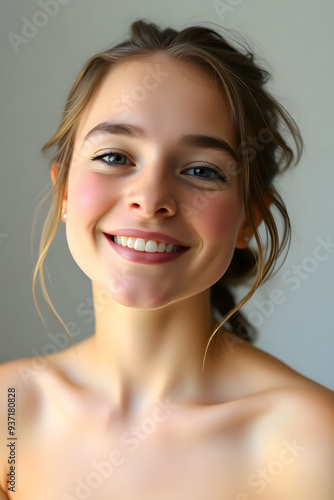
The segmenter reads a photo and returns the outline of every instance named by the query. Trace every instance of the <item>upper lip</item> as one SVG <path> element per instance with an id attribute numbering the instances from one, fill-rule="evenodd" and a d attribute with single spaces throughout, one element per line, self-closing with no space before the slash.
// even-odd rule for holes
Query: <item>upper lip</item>
<path id="1" fill-rule="evenodd" d="M 106 233 L 113 236 L 124 236 L 128 237 L 141 238 L 145 240 L 153 240 L 166 243 L 180 246 L 187 247 L 186 244 L 170 236 L 159 232 L 148 232 L 140 230 L 132 229 L 117 229 L 119 230 L 114 230 L 110 232 Z"/>

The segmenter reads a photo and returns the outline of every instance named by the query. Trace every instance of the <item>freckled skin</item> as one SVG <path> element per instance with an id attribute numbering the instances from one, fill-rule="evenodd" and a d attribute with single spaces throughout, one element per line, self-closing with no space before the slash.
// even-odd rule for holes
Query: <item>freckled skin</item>
<path id="1" fill-rule="evenodd" d="M 176 143 L 182 134 L 208 134 L 224 139 L 235 151 L 237 147 L 227 105 L 210 78 L 194 65 L 172 61 L 160 53 L 151 57 L 120 64 L 110 73 L 81 117 L 62 207 L 66 214 L 66 237 L 74 260 L 91 281 L 95 316 L 95 331 L 89 338 L 54 354 L 10 362 L 0 366 L 0 402 L 6 402 L 8 387 L 16 386 L 19 398 L 16 413 L 19 430 L 16 492 L 5 494 L 8 470 L 7 446 L 0 446 L 0 500 L 72 500 L 76 498 L 131 500 L 253 500 L 261 494 L 267 500 L 331 500 L 334 489 L 332 467 L 334 444 L 334 397 L 332 392 L 300 375 L 273 357 L 249 345 L 222 328 L 216 348 L 208 350 L 204 373 L 202 363 L 205 348 L 216 323 L 210 308 L 210 288 L 227 270 L 235 248 L 245 247 L 244 237 L 250 230 L 245 221 L 240 176 L 230 172 L 230 158 L 214 150 L 187 148 Z M 190 246 L 188 253 L 163 265 L 143 265 L 126 260 L 112 249 L 103 233 L 124 228 L 163 232 Z M 100 135 L 83 144 L 84 137 L 95 125 L 107 120 L 130 123 L 147 128 L 148 137 L 132 139 L 120 136 Z M 228 177 L 228 184 L 195 179 L 188 169 L 203 162 L 221 168 Z M 99 151 L 115 149 L 130 161 L 116 170 L 90 159 Z M 6 442 L 7 416 L 5 404 L 0 404 L 0 443 Z M 156 87 L 148 68 L 155 69 L 157 63 L 166 75 Z M 152 88 L 142 100 L 134 99 L 145 82 Z M 130 96 L 128 115 L 120 105 L 125 96 Z M 89 313 L 90 296 L 83 305 Z M 76 292 L 70 282 L 66 293 Z"/>

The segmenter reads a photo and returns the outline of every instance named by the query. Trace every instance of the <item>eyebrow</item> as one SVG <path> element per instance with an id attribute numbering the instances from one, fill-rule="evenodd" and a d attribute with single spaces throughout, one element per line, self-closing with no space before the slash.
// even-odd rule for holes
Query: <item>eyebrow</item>
<path id="1" fill-rule="evenodd" d="M 227 142 L 220 138 L 216 137 L 198 134 L 190 134 L 186 135 L 183 135 L 178 142 L 181 145 L 185 145 L 193 147 L 220 150 L 229 153 L 235 161 L 239 161 L 237 155 L 231 146 Z M 146 136 L 145 130 L 138 126 L 124 123 L 114 123 L 106 121 L 108 122 L 103 122 L 97 125 L 91 130 L 87 134 L 84 139 L 83 144 L 91 137 L 97 135 L 104 134 L 123 135 L 128 137 L 139 138 Z"/>

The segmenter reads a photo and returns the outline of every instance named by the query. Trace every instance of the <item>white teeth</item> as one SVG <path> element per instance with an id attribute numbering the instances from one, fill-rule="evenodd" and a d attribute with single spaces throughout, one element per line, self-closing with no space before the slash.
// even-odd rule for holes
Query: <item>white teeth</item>
<path id="1" fill-rule="evenodd" d="M 167 244 L 162 242 L 159 242 L 157 247 L 157 251 L 160 252 L 164 252 L 166 249 Z"/>
<path id="2" fill-rule="evenodd" d="M 145 251 L 148 252 L 153 252 L 151 253 L 157 252 L 157 242 L 153 240 L 148 240 L 145 246 Z"/>
<path id="3" fill-rule="evenodd" d="M 140 251 L 145 251 L 145 240 L 140 238 L 137 238 L 135 241 L 134 245 L 134 249 Z M 124 236 L 123 238 L 125 238 Z"/>
<path id="4" fill-rule="evenodd" d="M 177 252 L 180 248 L 179 246 L 171 244 L 167 244 L 163 242 L 159 242 L 154 240 L 145 240 L 141 238 L 137 238 L 122 236 L 113 236 L 114 242 L 120 245 L 129 247 L 138 251 L 143 251 L 151 253 L 160 252 L 165 252 L 169 253 L 173 252 Z"/>
<path id="5" fill-rule="evenodd" d="M 127 246 L 130 248 L 134 248 L 135 240 L 136 242 L 135 238 L 128 238 Z"/>

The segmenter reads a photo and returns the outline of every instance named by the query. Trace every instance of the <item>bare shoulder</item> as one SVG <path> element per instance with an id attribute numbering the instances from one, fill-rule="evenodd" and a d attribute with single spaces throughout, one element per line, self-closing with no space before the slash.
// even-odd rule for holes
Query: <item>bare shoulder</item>
<path id="1" fill-rule="evenodd" d="M 282 481 L 287 491 L 292 495 L 295 500 L 311 500 L 318 498 L 324 500 L 332 500 L 334 489 L 334 478 L 333 474 L 334 462 L 334 392 L 300 375 L 298 378 L 291 376 L 291 386 L 283 386 L 274 397 L 273 415 L 278 438 L 276 445 L 276 450 L 289 449 L 294 458 L 294 462 L 286 468 L 285 480 Z"/>
<path id="2" fill-rule="evenodd" d="M 76 374 L 79 370 L 78 353 L 79 351 L 78 346 L 73 346 L 46 356 L 29 357 L 7 362 L 0 365 L 0 396 L 1 400 L 0 407 L 0 423 L 7 421 L 8 415 L 6 402 L 10 394 L 15 394 L 16 401 L 15 403 L 16 411 L 20 413 L 20 432 L 31 423 L 35 422 L 40 414 L 46 399 L 51 393 L 64 394 L 61 390 L 73 380 L 75 385 L 75 376 L 71 377 L 70 372 Z M 3 432 L 4 425 L 1 425 L 0 432 Z"/>
<path id="3" fill-rule="evenodd" d="M 24 358 L 7 362 L 0 365 L 0 396 L 1 400 L 0 409 L 0 428 L 1 438 L 3 438 L 3 434 L 8 432 L 7 426 L 8 416 L 11 414 L 20 416 L 20 425 L 23 426 L 30 418 L 34 418 L 39 407 L 38 402 L 40 398 L 39 380 L 42 375 L 42 370 L 37 369 L 38 360 L 34 358 Z"/>
<path id="4" fill-rule="evenodd" d="M 64 361 L 68 356 L 69 349 L 57 352 L 47 356 L 29 357 L 7 362 L 0 365 L 0 384 L 1 402 L 5 401 L 9 393 L 15 393 L 17 400 L 18 409 L 22 415 L 21 420 L 21 425 L 31 418 L 36 418 L 36 415 L 40 408 L 45 394 L 45 386 L 52 383 L 52 379 L 60 379 L 66 365 Z M 5 405 L 1 404 L 1 418 L 7 418 L 7 410 Z"/>
<path id="5" fill-rule="evenodd" d="M 294 400 L 305 400 L 309 402 L 315 398 L 322 400 L 330 406 L 333 404 L 334 392 L 320 384 L 303 375 L 280 359 L 262 350 L 239 338 L 234 333 L 226 332 L 222 338 L 222 342 L 224 353 L 223 361 L 233 380 L 236 376 L 241 383 L 240 385 L 250 394 L 263 391 L 290 392 L 294 395 Z"/>
<path id="6" fill-rule="evenodd" d="M 277 415 L 276 422 L 286 429 L 289 423 L 295 428 L 306 430 L 311 440 L 312 434 L 320 442 L 321 435 L 324 439 L 331 439 L 334 445 L 334 392 L 320 384 L 304 376 L 274 356 L 238 338 L 233 334 L 228 333 L 224 342 L 225 353 L 223 360 L 229 379 L 237 397 L 242 398 L 249 396 L 263 396 L 271 409 L 271 415 Z"/>
<path id="7" fill-rule="evenodd" d="M 52 363 L 44 357 L 24 358 L 6 362 L 0 365 L 0 439 L 1 443 L 0 450 L 0 484 L 3 488 L 3 483 L 8 460 L 8 449 L 6 445 L 8 438 L 12 439 L 16 438 L 22 440 L 28 435 L 34 432 L 34 428 L 43 409 L 45 380 L 53 370 Z"/>
<path id="8" fill-rule="evenodd" d="M 48 363 L 44 357 L 31 358 L 24 358 L 7 362 L 0 365 L 0 389 L 2 398 L 7 395 L 8 391 L 12 393 L 15 389 L 16 397 L 20 397 L 20 404 L 24 405 L 30 401 L 38 392 L 39 382 L 49 368 Z"/>
<path id="9" fill-rule="evenodd" d="M 29 412 L 32 413 L 36 407 L 36 393 L 35 384 L 25 382 L 22 376 L 27 365 L 27 360 L 14 360 L 0 365 L 0 464 L 0 498 L 8 498 L 4 493 L 7 477 L 8 467 L 15 467 L 17 458 L 16 453 L 16 445 L 18 438 L 18 429 L 17 425 L 20 421 L 20 432 L 24 430 L 25 421 L 29 419 Z"/>
<path id="10" fill-rule="evenodd" d="M 277 358 L 247 343 L 236 339 L 232 333 L 227 340 L 228 352 L 225 356 L 228 360 L 233 374 L 245 396 L 252 395 L 264 404 L 266 410 L 258 423 L 253 435 L 258 443 L 262 443 L 265 459 L 262 478 L 254 472 L 252 477 L 256 479 L 259 490 L 261 486 L 274 494 L 277 485 L 287 494 L 284 498 L 294 498 L 294 500 L 310 500 L 318 497 L 324 500 L 332 500 L 334 488 L 334 392 L 299 373 Z"/>

